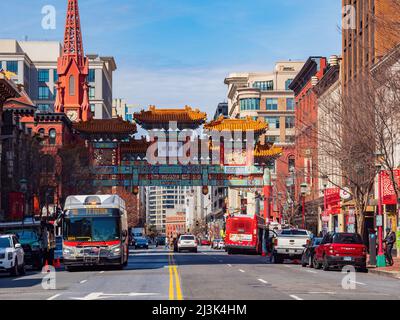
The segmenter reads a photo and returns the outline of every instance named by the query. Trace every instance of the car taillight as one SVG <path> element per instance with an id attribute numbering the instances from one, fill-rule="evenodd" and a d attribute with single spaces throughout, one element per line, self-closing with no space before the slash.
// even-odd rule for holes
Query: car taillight
<path id="1" fill-rule="evenodd" d="M 334 252 L 334 247 L 330 246 L 329 249 L 328 248 L 330 254 L 334 254 L 335 250 Z"/>
<path id="2" fill-rule="evenodd" d="M 278 244 L 278 240 L 276 237 L 274 240 L 274 245 L 277 246 Z"/>

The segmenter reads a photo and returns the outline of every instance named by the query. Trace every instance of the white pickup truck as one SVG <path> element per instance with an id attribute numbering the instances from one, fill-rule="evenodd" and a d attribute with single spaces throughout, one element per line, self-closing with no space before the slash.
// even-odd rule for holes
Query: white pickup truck
<path id="1" fill-rule="evenodd" d="M 311 241 L 311 234 L 309 231 L 300 229 L 284 229 L 279 233 L 277 234 L 273 241 L 273 261 L 278 264 L 283 263 L 284 259 L 300 259 L 304 250 L 305 246 Z"/>

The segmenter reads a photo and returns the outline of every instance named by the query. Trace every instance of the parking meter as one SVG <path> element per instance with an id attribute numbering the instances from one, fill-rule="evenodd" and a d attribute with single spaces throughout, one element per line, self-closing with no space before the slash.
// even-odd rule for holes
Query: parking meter
<path id="1" fill-rule="evenodd" d="M 369 251 L 370 255 L 369 264 L 371 265 L 375 265 L 377 264 L 376 257 L 377 252 L 376 251 L 376 242 L 377 244 L 376 234 L 374 233 L 370 233 L 369 236 Z"/>

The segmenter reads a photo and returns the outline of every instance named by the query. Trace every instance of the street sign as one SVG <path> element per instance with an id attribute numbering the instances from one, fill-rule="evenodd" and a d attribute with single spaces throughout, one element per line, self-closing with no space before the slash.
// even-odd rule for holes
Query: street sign
<path id="1" fill-rule="evenodd" d="M 383 216 L 381 215 L 377 215 L 376 218 L 376 226 L 378 227 L 382 227 L 383 225 Z"/>
<path id="2" fill-rule="evenodd" d="M 324 215 L 326 214 L 322 215 L 322 222 L 329 222 L 330 219 L 329 215 Z"/>
<path id="3" fill-rule="evenodd" d="M 345 189 L 341 189 L 340 192 L 340 198 L 343 200 L 347 200 L 351 198 L 350 190 L 347 188 L 343 188 Z"/>

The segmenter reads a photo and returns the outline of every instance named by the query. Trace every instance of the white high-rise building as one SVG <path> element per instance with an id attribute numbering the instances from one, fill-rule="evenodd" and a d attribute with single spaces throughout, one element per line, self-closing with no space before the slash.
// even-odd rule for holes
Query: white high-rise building
<path id="1" fill-rule="evenodd" d="M 156 187 L 152 186 L 150 187 L 146 187 L 146 217 L 147 225 L 154 225 L 159 232 L 165 233 L 166 229 L 166 213 L 168 209 L 174 209 L 185 205 L 185 199 L 191 188 L 189 187 L 170 186 L 166 187 Z"/>

